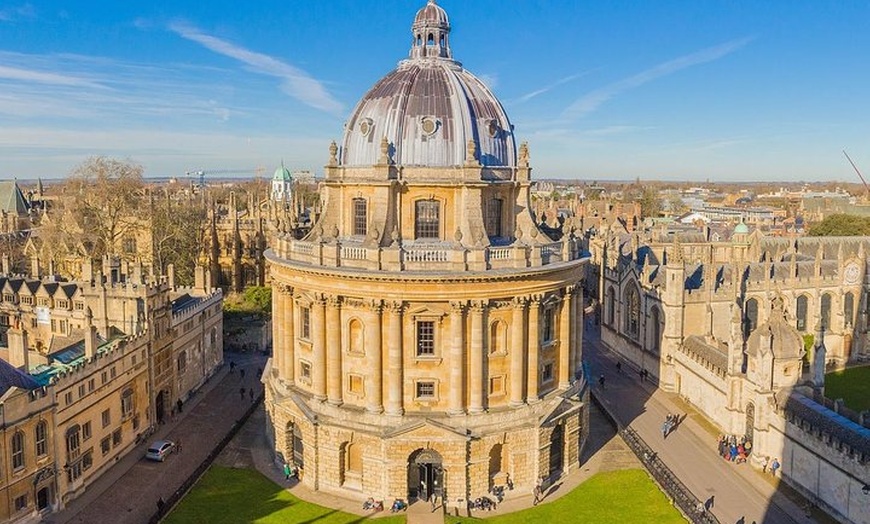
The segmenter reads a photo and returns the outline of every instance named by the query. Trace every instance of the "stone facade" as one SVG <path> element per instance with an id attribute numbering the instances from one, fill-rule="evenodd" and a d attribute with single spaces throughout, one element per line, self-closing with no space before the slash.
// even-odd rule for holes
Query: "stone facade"
<path id="1" fill-rule="evenodd" d="M 866 523 L 870 501 L 859 492 L 865 482 L 870 458 L 870 430 L 812 401 L 823 391 L 825 369 L 868 358 L 869 285 L 866 254 L 869 238 L 765 238 L 740 223 L 728 242 L 702 242 L 677 236 L 668 242 L 656 242 L 656 234 L 614 234 L 611 230 L 592 242 L 599 267 L 601 340 L 638 368 L 645 369 L 660 388 L 677 393 L 728 434 L 746 436 L 752 443 L 751 459 L 756 465 L 779 457 L 784 479 L 819 505 L 844 521 Z"/>
<path id="2" fill-rule="evenodd" d="M 307 236 L 279 235 L 267 255 L 273 286 L 273 354 L 265 373 L 267 414 L 277 453 L 300 467 L 303 483 L 312 488 L 362 498 L 419 500 L 436 495 L 453 507 L 486 493 L 491 486 L 511 484 L 530 491 L 538 477 L 558 478 L 579 466 L 579 454 L 587 432 L 587 386 L 581 374 L 583 279 L 587 260 L 573 231 L 552 239 L 540 229 L 529 207 L 530 170 L 527 145 L 516 148 L 511 127 L 497 100 L 453 59 L 446 38 L 450 28 L 443 10 L 432 2 L 419 12 L 412 31 L 423 39 L 431 29 L 430 45 L 416 39 L 410 58 L 375 87 L 358 106 L 342 143 L 355 149 L 349 162 L 333 143 L 321 193 L 323 212 Z M 475 87 L 464 91 L 431 89 L 432 99 L 398 114 L 378 112 L 400 94 L 387 79 L 429 69 Z M 402 138 L 390 136 L 392 120 L 401 121 L 423 106 L 469 111 L 469 107 L 498 109 L 492 120 L 478 120 L 479 115 L 453 115 L 474 131 L 461 140 L 463 160 L 455 166 L 456 137 L 439 126 L 439 114 L 419 121 L 421 135 L 404 128 Z M 426 93 L 427 74 L 410 75 L 412 92 Z M 489 124 L 490 141 L 478 144 L 476 127 Z M 393 159 L 428 158 L 428 165 L 404 164 Z M 458 100 L 470 92 L 479 98 L 471 102 Z M 373 128 L 384 134 L 367 141 Z"/>
<path id="3" fill-rule="evenodd" d="M 0 408 L 5 416 L 2 428 L 0 487 L 0 516 L 7 520 L 36 521 L 81 495 L 94 481 L 134 447 L 150 428 L 169 417 L 176 405 L 204 383 L 222 364 L 222 291 L 175 287 L 171 276 L 152 280 L 142 274 L 141 267 L 130 273 L 112 273 L 107 262 L 105 275 L 94 274 L 88 263 L 81 271 L 92 279 L 79 281 L 44 281 L 18 276 L 0 276 L 0 356 L 4 370 L 0 375 Z"/>

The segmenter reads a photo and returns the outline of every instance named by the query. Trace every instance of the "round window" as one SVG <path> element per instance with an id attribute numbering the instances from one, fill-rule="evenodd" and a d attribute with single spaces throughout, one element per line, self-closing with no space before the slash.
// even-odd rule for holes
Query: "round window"
<path id="1" fill-rule="evenodd" d="M 438 124 L 437 120 L 431 117 L 424 117 L 421 121 L 421 129 L 425 135 L 430 135 L 434 134 L 437 130 Z"/>
<path id="2" fill-rule="evenodd" d="M 371 119 L 365 118 L 367 119 L 363 119 L 359 125 L 359 129 L 363 136 L 368 136 L 372 129 L 373 123 Z"/>

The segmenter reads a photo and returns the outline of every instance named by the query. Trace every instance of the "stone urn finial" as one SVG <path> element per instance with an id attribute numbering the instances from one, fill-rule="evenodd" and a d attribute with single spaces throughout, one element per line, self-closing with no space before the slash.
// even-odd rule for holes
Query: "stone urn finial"
<path id="1" fill-rule="evenodd" d="M 335 166 L 338 164 L 337 157 L 338 148 L 336 142 L 332 141 L 329 147 L 329 156 L 330 154 L 328 165 L 331 166 Z"/>

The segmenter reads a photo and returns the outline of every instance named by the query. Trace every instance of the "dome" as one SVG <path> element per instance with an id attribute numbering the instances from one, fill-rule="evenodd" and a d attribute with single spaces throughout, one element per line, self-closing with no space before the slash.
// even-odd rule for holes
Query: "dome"
<path id="1" fill-rule="evenodd" d="M 743 222 L 742 221 L 736 225 L 734 229 L 734 234 L 747 234 L 749 233 L 749 229 L 747 225 Z"/>
<path id="2" fill-rule="evenodd" d="M 273 181 L 286 181 L 288 182 L 292 180 L 291 174 L 289 170 L 282 164 L 280 167 L 276 169 L 273 175 Z"/>
<path id="3" fill-rule="evenodd" d="M 435 0 L 429 0 L 426 6 L 418 11 L 414 23 L 414 28 L 421 27 L 425 27 L 431 25 L 437 25 L 445 28 L 449 28 L 449 20 L 446 11 L 436 4 Z"/>
<path id="4" fill-rule="evenodd" d="M 377 164 L 381 158 L 381 142 L 386 138 L 392 163 L 405 166 L 449 167 L 464 165 L 470 154 L 470 141 L 474 142 L 474 157 L 485 167 L 516 167 L 516 145 L 512 126 L 501 104 L 483 82 L 452 59 L 449 43 L 450 28 L 446 12 L 432 0 L 417 13 L 412 29 L 413 38 L 410 58 L 401 62 L 396 69 L 382 78 L 360 101 L 346 123 L 339 163 L 344 166 L 369 166 Z"/>

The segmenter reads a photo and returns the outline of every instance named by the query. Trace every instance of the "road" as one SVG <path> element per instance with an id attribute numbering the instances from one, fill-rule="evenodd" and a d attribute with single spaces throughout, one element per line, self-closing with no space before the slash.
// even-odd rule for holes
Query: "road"
<path id="1" fill-rule="evenodd" d="M 596 395 L 609 412 L 614 415 L 623 426 L 631 426 L 648 444 L 699 500 L 712 502 L 711 512 L 723 523 L 750 524 L 802 524 L 814 521 L 806 516 L 799 506 L 777 491 L 777 483 L 751 468 L 748 464 L 737 465 L 720 459 L 716 451 L 716 438 L 695 420 L 700 414 L 692 414 L 665 440 L 662 435 L 661 427 L 668 413 L 685 413 L 672 396 L 655 388 L 651 383 L 641 383 L 638 372 L 623 364 L 622 373 L 617 372 L 615 355 L 602 344 L 596 330 L 588 328 L 584 335 L 584 359 L 591 368 L 590 373 L 593 378 L 605 374 L 605 389 L 596 382 Z"/>

